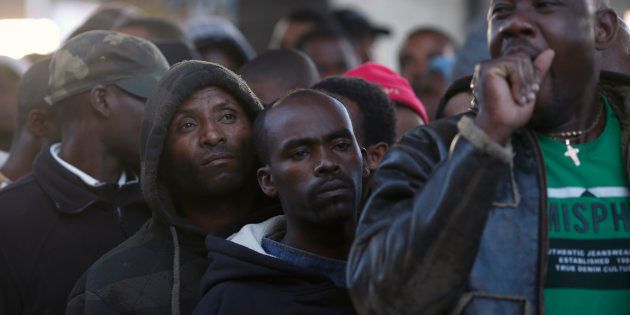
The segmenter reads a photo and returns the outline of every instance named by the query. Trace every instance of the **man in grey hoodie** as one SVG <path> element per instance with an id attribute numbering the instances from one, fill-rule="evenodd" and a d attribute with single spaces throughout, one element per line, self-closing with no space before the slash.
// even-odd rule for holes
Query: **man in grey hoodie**
<path id="1" fill-rule="evenodd" d="M 204 237 L 208 234 L 226 237 L 247 223 L 262 221 L 271 216 L 265 210 L 265 199 L 257 186 L 255 173 L 257 165 L 250 135 L 251 124 L 262 108 L 260 102 L 240 78 L 222 66 L 200 61 L 181 62 L 171 68 L 160 82 L 147 102 L 142 132 L 142 190 L 154 216 L 139 232 L 104 256 L 92 266 L 74 288 L 67 310 L 69 314 L 98 314 L 121 313 L 146 314 L 189 314 L 200 298 L 199 281 L 207 265 Z"/>

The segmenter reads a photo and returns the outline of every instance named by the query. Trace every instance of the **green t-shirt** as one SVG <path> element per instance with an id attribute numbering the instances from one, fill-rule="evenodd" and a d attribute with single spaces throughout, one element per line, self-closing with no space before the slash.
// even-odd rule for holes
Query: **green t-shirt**
<path id="1" fill-rule="evenodd" d="M 567 314 L 577 315 L 584 314 L 630 314 L 630 196 L 621 150 L 621 127 L 619 121 L 603 96 L 606 112 L 606 125 L 602 134 L 596 139 L 584 144 L 572 144 L 579 152 L 578 156 L 581 163 L 579 167 L 565 154 L 567 147 L 564 143 L 539 134 L 539 138 L 546 166 L 548 190 L 549 247 L 547 278 L 544 291 L 546 313 L 550 315 Z"/>

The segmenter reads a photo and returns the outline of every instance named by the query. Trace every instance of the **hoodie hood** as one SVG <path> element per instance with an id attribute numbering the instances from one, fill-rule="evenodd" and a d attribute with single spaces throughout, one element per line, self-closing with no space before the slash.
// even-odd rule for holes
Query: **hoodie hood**
<path id="1" fill-rule="evenodd" d="M 263 108 L 259 100 L 241 78 L 229 70 L 217 64 L 200 61 L 186 61 L 174 65 L 162 78 L 154 89 L 146 103 L 141 136 L 141 180 L 142 190 L 147 203 L 152 210 L 154 219 L 176 228 L 202 235 L 206 234 L 200 227 L 191 223 L 179 215 L 174 207 L 167 182 L 159 177 L 160 162 L 170 123 L 177 107 L 195 92 L 205 87 L 212 86 L 218 87 L 224 90 L 236 99 L 243 107 L 251 121 L 254 121 L 255 117 Z"/>
<path id="2" fill-rule="evenodd" d="M 267 236 L 286 229 L 286 221 L 283 215 L 279 215 L 257 224 L 248 224 L 244 226 L 236 233 L 227 238 L 227 240 L 248 248 L 260 254 L 268 255 L 262 247 L 262 239 Z"/>

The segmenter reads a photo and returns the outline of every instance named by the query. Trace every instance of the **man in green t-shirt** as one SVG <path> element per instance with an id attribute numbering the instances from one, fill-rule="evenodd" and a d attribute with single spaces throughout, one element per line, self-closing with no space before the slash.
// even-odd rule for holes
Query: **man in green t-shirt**
<path id="1" fill-rule="evenodd" d="M 570 146 L 578 153 L 574 158 L 567 154 L 567 137 L 559 140 L 557 135 L 538 133 L 539 143 L 543 153 L 547 182 L 549 241 L 547 276 L 544 293 L 547 314 L 630 314 L 630 210 L 627 172 L 619 171 L 624 169 L 621 145 L 621 126 L 618 118 L 608 103 L 607 98 L 603 94 L 600 98 L 602 104 L 593 121 L 605 120 L 605 126 L 597 138 Z"/>
<path id="2" fill-rule="evenodd" d="M 375 174 L 371 196 L 362 212 L 355 241 L 348 260 L 348 281 L 353 299 L 360 313 L 446 314 L 630 314 L 630 212 L 628 186 L 630 123 L 630 88 L 600 77 L 602 53 L 614 39 L 618 21 L 615 14 L 599 0 L 492 0 L 489 13 L 489 48 L 491 59 L 477 66 L 472 84 L 478 111 L 412 130 L 390 151 Z"/>

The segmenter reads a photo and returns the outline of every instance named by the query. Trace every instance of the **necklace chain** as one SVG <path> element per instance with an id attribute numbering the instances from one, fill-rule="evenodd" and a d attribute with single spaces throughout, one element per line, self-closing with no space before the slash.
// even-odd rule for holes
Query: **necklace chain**
<path id="1" fill-rule="evenodd" d="M 576 138 L 585 135 L 587 135 L 593 131 L 598 125 L 601 119 L 602 112 L 604 111 L 603 106 L 601 106 L 596 117 L 591 125 L 587 129 L 553 133 L 548 133 L 544 135 L 552 138 L 556 138 L 569 139 Z"/>

